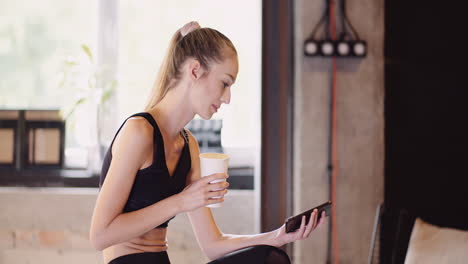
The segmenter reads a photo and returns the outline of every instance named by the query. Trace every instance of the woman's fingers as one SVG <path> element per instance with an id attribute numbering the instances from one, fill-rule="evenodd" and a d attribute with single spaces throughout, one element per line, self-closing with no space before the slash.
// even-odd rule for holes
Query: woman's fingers
<path id="1" fill-rule="evenodd" d="M 326 216 L 325 212 L 322 212 L 321 215 L 320 220 L 317 219 L 319 219 L 317 210 L 315 210 L 311 213 L 309 221 L 306 226 L 306 223 L 305 225 L 306 220 L 306 216 L 303 216 L 301 221 L 301 225 L 297 232 L 299 236 L 298 240 L 299 239 L 305 239 L 309 237 L 310 233 L 325 221 Z"/>
<path id="2" fill-rule="evenodd" d="M 224 197 L 220 197 L 222 198 L 212 198 L 208 199 L 207 203 L 206 203 L 207 205 L 212 204 L 214 204 L 224 202 Z"/>
<path id="3" fill-rule="evenodd" d="M 225 181 L 221 181 L 223 182 L 213 183 L 208 185 L 208 190 L 211 191 L 218 191 L 223 190 L 229 187 L 229 182 Z"/>
<path id="4" fill-rule="evenodd" d="M 297 232 L 300 238 L 302 238 L 303 235 L 305 231 L 306 227 L 306 217 L 304 216 L 302 216 L 301 223 L 300 227 Z"/>
<path id="5" fill-rule="evenodd" d="M 323 211 L 321 216 L 320 219 L 320 220 L 317 226 L 321 225 L 325 220 L 326 216 L 326 215 L 325 211 Z"/>
<path id="6" fill-rule="evenodd" d="M 218 197 L 223 196 L 226 194 L 228 190 L 226 189 L 218 191 L 212 191 L 207 194 L 208 198 Z"/>
<path id="7" fill-rule="evenodd" d="M 307 225 L 306 229 L 302 237 L 304 239 L 308 237 L 311 232 L 315 227 L 314 225 L 316 221 L 317 210 L 313 210 L 310 217 L 309 222 Z"/>
<path id="8" fill-rule="evenodd" d="M 211 204 L 215 203 L 219 203 L 224 201 L 224 196 L 228 191 L 229 183 L 225 180 L 230 176 L 225 173 L 216 173 L 211 175 L 198 179 L 194 181 L 184 188 L 183 192 L 180 194 L 183 198 L 186 211 L 191 211 L 197 208 Z M 209 183 L 213 181 L 217 181 L 214 183 Z"/>
<path id="9" fill-rule="evenodd" d="M 217 173 L 207 176 L 205 176 L 201 178 L 201 181 L 206 184 L 211 182 L 215 180 L 226 180 L 229 176 L 225 173 Z"/>
<path id="10" fill-rule="evenodd" d="M 314 220 L 312 229 L 315 229 L 316 228 L 318 224 L 319 212 L 316 210 L 315 209 Z"/>

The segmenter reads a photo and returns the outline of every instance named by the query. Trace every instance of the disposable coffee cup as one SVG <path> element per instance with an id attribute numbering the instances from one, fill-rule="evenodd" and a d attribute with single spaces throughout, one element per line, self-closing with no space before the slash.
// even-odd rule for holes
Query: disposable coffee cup
<path id="1" fill-rule="evenodd" d="M 220 153 L 201 153 L 199 156 L 200 160 L 201 176 L 203 177 L 211 175 L 217 173 L 228 173 L 228 167 L 229 155 L 224 154 Z M 212 204 L 205 206 L 207 207 L 214 208 L 221 207 L 221 203 L 215 203 L 217 204 Z M 220 179 L 209 182 L 211 183 L 215 183 L 219 182 L 226 181 L 225 179 Z M 212 198 L 220 198 L 220 196 Z"/>

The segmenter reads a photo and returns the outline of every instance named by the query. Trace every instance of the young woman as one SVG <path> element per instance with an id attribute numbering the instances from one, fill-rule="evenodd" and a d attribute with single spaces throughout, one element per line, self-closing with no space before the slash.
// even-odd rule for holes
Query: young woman
<path id="1" fill-rule="evenodd" d="M 239 261 L 250 263 L 265 263 L 274 257 L 276 263 L 289 263 L 289 258 L 279 247 L 287 243 L 307 238 L 313 229 L 320 225 L 324 218 L 318 224 L 315 211 L 306 227 L 304 218 L 300 229 L 292 233 L 285 233 L 285 225 L 271 232 L 252 235 L 230 235 L 222 233 L 218 228 L 210 210 L 206 205 L 223 202 L 229 184 L 225 182 L 210 184 L 213 180 L 227 178 L 227 174 L 215 174 L 201 178 L 200 172 L 198 143 L 191 133 L 183 128 L 197 115 L 209 120 L 222 104 L 230 104 L 230 88 L 236 80 L 238 69 L 237 52 L 230 40 L 220 32 L 209 28 L 202 28 L 195 22 L 190 22 L 176 32 L 171 40 L 169 49 L 161 68 L 151 97 L 145 111 L 131 116 L 122 124 L 108 150 L 103 165 L 100 184 L 101 189 L 97 199 L 93 214 L 90 232 L 90 240 L 95 248 L 103 251 L 105 263 L 170 263 L 167 253 L 166 234 L 168 222 L 178 214 L 187 212 L 200 247 L 207 257 L 215 263 L 235 263 Z"/>

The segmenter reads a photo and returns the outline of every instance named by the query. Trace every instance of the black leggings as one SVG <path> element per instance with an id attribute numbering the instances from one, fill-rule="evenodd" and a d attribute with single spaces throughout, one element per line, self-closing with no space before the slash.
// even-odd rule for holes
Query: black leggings
<path id="1" fill-rule="evenodd" d="M 114 259 L 109 262 L 109 264 L 164 264 L 170 264 L 169 258 L 167 253 L 166 251 L 163 251 L 159 252 L 153 252 L 135 253 L 121 256 Z"/>
<path id="2" fill-rule="evenodd" d="M 263 245 L 258 245 L 238 250 L 227 254 L 215 260 L 208 263 L 209 264 L 232 264 L 236 263 L 248 264 L 252 263 L 253 264 L 291 264 L 290 260 L 287 254 L 282 250 L 278 248 L 273 246 Z"/>
<path id="3" fill-rule="evenodd" d="M 291 264 L 290 260 L 287 254 L 282 250 L 273 246 L 263 245 L 259 245 L 238 250 L 227 254 L 215 260 L 208 263 L 209 264 L 230 264 L 239 263 L 248 264 L 252 263 L 259 264 Z M 163 251 L 164 252 L 153 252 L 137 253 L 121 256 L 109 262 L 109 264 L 170 264 L 167 252 Z"/>

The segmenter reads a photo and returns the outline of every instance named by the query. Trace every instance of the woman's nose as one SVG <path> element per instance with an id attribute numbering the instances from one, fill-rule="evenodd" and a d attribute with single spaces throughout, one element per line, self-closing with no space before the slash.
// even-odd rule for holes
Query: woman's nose
<path id="1" fill-rule="evenodd" d="M 224 92 L 221 98 L 221 101 L 226 104 L 229 104 L 230 102 L 231 94 L 231 90 L 230 92 L 231 88 L 229 87 L 227 87 L 227 88 Z"/>

